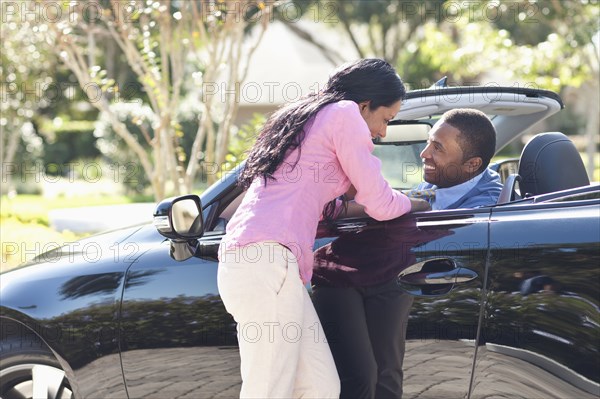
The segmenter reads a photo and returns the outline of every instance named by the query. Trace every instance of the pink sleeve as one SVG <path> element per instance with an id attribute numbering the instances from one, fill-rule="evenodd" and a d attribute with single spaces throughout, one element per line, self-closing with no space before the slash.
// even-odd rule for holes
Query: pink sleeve
<path id="1" fill-rule="evenodd" d="M 389 220 L 400 216 L 410 211 L 411 207 L 410 200 L 402 193 L 392 189 L 382 175 L 381 170 L 381 161 L 372 154 L 374 148 L 368 126 L 360 114 L 356 103 L 345 101 L 337 104 L 332 110 L 330 130 L 338 160 L 344 172 L 356 189 L 355 201 L 364 206 L 367 214 L 377 220 Z"/>

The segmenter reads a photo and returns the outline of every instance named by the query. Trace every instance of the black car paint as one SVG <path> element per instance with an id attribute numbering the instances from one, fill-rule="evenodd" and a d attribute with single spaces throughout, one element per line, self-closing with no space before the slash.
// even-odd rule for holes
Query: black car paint
<path id="1" fill-rule="evenodd" d="M 479 366 L 492 356 L 490 348 L 510 346 L 541 354 L 598 383 L 598 347 L 592 339 L 598 336 L 598 235 L 599 202 L 597 186 L 585 189 L 596 199 L 534 203 L 531 199 L 503 207 L 418 213 L 382 223 L 367 219 L 341 220 L 330 226 L 320 225 L 318 245 L 366 240 L 360 258 L 380 264 L 391 263 L 399 270 L 419 261 L 442 257 L 475 271 L 479 277 L 470 283 L 440 287 L 447 294 L 416 298 L 409 321 L 407 348 L 427 353 L 429 347 L 439 363 L 460 355 L 462 367 L 453 371 L 459 378 L 438 380 L 429 374 L 427 385 L 418 378 L 428 370 L 417 365 L 405 377 L 406 397 L 462 397 L 468 392 L 475 349 L 479 351 L 472 382 L 474 398 L 489 393 L 488 380 Z M 200 255 L 179 263 L 169 257 L 168 244 L 150 225 L 122 234 L 94 237 L 105 257 L 65 252 L 60 260 L 27 266 L 2 277 L 12 280 L 1 292 L 2 317 L 18 321 L 18 325 L 3 320 L 2 340 L 43 339 L 57 356 L 72 381 L 77 397 L 141 397 L 151 395 L 236 396 L 240 381 L 234 323 L 219 298 L 216 283 L 216 253 L 221 233 L 209 233 L 200 239 Z M 551 302 L 546 293 L 519 294 L 514 274 L 523 270 L 534 270 L 556 279 L 562 290 Z M 203 200 L 206 221 L 211 224 L 237 190 L 226 177 L 221 183 L 226 188 Z M 342 255 L 356 258 L 356 254 L 343 252 L 357 246 L 337 245 Z M 549 322 L 558 313 L 566 317 L 558 324 Z M 587 391 L 575 387 L 571 392 L 584 397 Z M 576 305 L 581 314 L 561 311 Z M 479 347 L 472 342 L 479 336 Z"/>
<path id="2" fill-rule="evenodd" d="M 117 231 L 92 237 L 41 255 L 32 263 L 0 276 L 2 287 L 0 298 L 2 323 L 1 334 L 3 349 L 15 345 L 26 347 L 38 345 L 41 341 L 51 348 L 70 380 L 74 394 L 78 397 L 126 397 L 119 356 L 119 314 L 124 275 L 129 265 L 142 255 L 142 247 L 149 237 L 162 240 L 155 230 L 147 229 L 151 234 L 140 234 L 140 226 L 123 231 Z"/>
<path id="3" fill-rule="evenodd" d="M 545 392 L 564 397 L 585 397 L 598 392 L 598 386 L 589 382 L 600 380 L 599 329 L 600 325 L 598 291 L 600 279 L 600 222 L 599 196 L 596 188 L 595 198 L 583 199 L 577 195 L 566 201 L 541 203 L 532 205 L 498 207 L 492 210 L 490 229 L 491 250 L 484 318 L 484 326 L 489 333 L 481 343 L 488 350 L 478 356 L 478 365 L 486 364 L 491 353 L 510 353 L 512 357 L 523 359 L 530 363 L 550 370 L 570 382 L 571 386 L 554 386 L 554 390 L 535 382 L 525 380 L 517 375 L 502 384 L 485 379 L 485 366 L 476 367 L 475 380 L 479 382 L 473 397 L 512 392 L 527 397 Z"/>
<path id="4" fill-rule="evenodd" d="M 549 98 L 557 102 L 561 108 L 565 108 L 561 97 L 557 94 L 551 91 L 534 88 L 524 87 L 502 87 L 494 85 L 490 85 L 485 87 L 478 86 L 446 87 L 431 88 L 420 90 L 413 90 L 406 93 L 405 100 L 416 98 L 422 98 L 434 96 L 445 96 L 449 98 L 458 98 L 461 96 L 467 96 L 476 93 L 484 93 L 491 101 L 500 96 L 501 93 L 508 93 L 516 95 L 524 95 L 529 98 L 540 98 L 542 97 Z"/>

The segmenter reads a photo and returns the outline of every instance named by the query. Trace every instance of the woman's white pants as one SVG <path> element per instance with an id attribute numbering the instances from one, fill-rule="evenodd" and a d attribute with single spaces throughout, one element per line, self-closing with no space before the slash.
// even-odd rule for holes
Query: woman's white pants
<path id="1" fill-rule="evenodd" d="M 287 248 L 275 242 L 260 242 L 221 252 L 218 274 L 218 285 L 220 294 L 226 308 L 238 324 L 237 328 L 241 362 L 242 387 L 240 398 L 339 398 L 340 384 L 334 361 L 316 312 L 305 287 L 300 279 L 297 260 Z"/>

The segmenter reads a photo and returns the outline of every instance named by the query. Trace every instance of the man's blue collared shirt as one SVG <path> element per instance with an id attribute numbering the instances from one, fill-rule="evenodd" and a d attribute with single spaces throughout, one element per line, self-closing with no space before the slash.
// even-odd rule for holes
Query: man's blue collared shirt
<path id="1" fill-rule="evenodd" d="M 436 197 L 432 205 L 432 210 L 466 208 L 474 208 L 486 206 L 490 206 L 496 204 L 503 186 L 500 180 L 500 176 L 495 172 L 490 169 L 486 170 L 468 181 L 452 187 L 446 188 L 438 188 L 434 185 L 425 182 L 420 184 L 418 189 L 436 189 Z"/>

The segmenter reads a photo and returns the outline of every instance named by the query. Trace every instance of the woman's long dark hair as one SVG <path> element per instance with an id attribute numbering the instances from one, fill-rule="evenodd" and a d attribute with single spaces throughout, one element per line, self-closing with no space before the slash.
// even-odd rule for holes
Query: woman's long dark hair
<path id="1" fill-rule="evenodd" d="M 309 95 L 276 111 L 267 121 L 259 133 L 257 140 L 250 152 L 245 166 L 238 179 L 238 183 L 246 189 L 256 177 L 263 177 L 266 184 L 269 179 L 274 180 L 273 174 L 282 162 L 288 152 L 301 146 L 305 133 L 304 128 L 306 123 L 320 111 L 326 105 L 344 100 L 349 100 L 359 103 L 370 100 L 370 109 L 373 110 L 381 106 L 390 106 L 405 97 L 405 87 L 400 78 L 390 64 L 380 59 L 364 59 L 343 65 L 334 72 L 321 92 Z"/>

